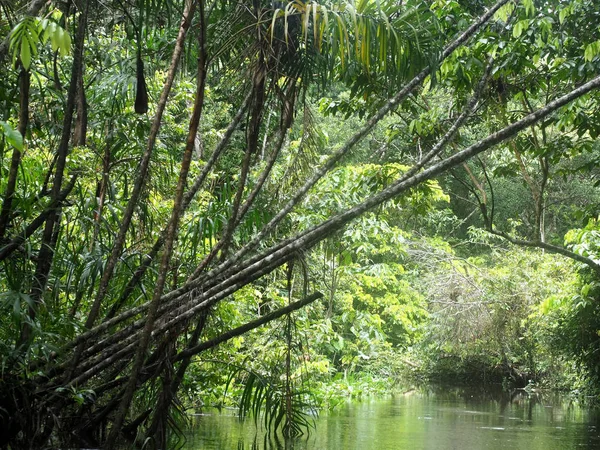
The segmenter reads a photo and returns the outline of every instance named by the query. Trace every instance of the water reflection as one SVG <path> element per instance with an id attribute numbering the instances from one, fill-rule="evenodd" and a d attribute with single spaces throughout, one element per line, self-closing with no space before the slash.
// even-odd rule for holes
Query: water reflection
<path id="1" fill-rule="evenodd" d="M 264 435 L 261 443 L 259 444 L 258 436 L 255 435 L 254 439 L 251 444 L 246 443 L 242 438 L 238 442 L 237 450 L 259 450 L 266 449 L 289 450 L 294 449 L 294 439 L 283 439 L 276 435 Z"/>
<path id="2" fill-rule="evenodd" d="M 309 436 L 287 441 L 278 435 L 268 435 L 251 421 L 240 423 L 233 412 L 196 417 L 194 431 L 188 437 L 187 449 L 289 450 L 344 449 L 368 450 L 405 449 L 415 450 L 482 449 L 501 450 L 507 449 L 540 450 L 600 449 L 600 434 L 597 427 L 598 413 L 583 407 L 570 398 L 547 392 L 528 393 L 524 391 L 503 392 L 498 390 L 482 389 L 477 390 L 440 387 L 431 387 L 384 400 L 350 403 L 346 407 L 328 414 L 323 414 L 317 419 L 316 428 Z"/>

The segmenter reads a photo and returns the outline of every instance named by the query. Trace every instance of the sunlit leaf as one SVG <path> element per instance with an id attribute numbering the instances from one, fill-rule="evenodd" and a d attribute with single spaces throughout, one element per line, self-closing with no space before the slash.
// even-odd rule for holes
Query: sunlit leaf
<path id="1" fill-rule="evenodd" d="M 23 137 L 20 132 L 14 129 L 7 123 L 3 121 L 0 121 L 0 125 L 2 126 L 4 134 L 9 144 L 21 151 L 23 150 Z"/>

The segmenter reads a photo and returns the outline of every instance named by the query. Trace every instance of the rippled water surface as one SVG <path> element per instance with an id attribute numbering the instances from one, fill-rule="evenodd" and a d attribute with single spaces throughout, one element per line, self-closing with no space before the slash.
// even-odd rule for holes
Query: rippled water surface
<path id="1" fill-rule="evenodd" d="M 582 407 L 568 398 L 546 393 L 528 394 L 522 390 L 509 393 L 443 388 L 434 388 L 407 393 L 383 400 L 350 403 L 334 412 L 323 414 L 316 420 L 316 430 L 309 436 L 289 442 L 266 436 L 264 431 L 256 429 L 252 420 L 240 424 L 233 411 L 194 417 L 194 432 L 188 436 L 185 450 L 200 449 L 287 449 L 382 450 L 391 449 L 466 450 L 470 449 L 543 450 L 600 449 L 600 428 L 598 411 Z"/>

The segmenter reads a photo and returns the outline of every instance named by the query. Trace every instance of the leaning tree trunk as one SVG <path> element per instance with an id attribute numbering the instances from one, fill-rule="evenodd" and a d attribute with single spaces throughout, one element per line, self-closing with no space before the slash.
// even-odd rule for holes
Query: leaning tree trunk
<path id="1" fill-rule="evenodd" d="M 194 0 L 187 0 L 186 5 L 176 41 L 171 63 L 151 128 L 146 149 L 141 159 L 136 179 L 123 216 L 121 220 L 121 224 L 110 254 L 105 266 L 94 301 L 85 323 L 85 328 L 92 328 L 100 312 L 101 306 L 109 288 L 109 284 L 125 243 L 127 234 L 144 185 L 146 181 L 150 159 L 154 149 L 164 113 L 184 46 L 186 36 L 194 14 L 195 4 Z M 83 340 L 76 350 L 72 362 L 72 371 L 76 368 L 85 343 Z"/>
<path id="2" fill-rule="evenodd" d="M 179 220 L 182 213 L 184 200 L 184 193 L 195 144 L 200 118 L 204 104 L 204 100 L 206 76 L 206 56 L 205 45 L 206 29 L 204 13 L 204 0 L 199 0 L 200 31 L 196 97 L 190 122 L 188 135 L 180 170 L 171 217 L 165 238 L 164 248 L 153 297 L 148 310 L 143 331 L 141 335 L 129 379 L 114 422 L 106 443 L 106 448 L 110 450 L 114 447 L 120 432 L 138 383 L 138 376 L 143 366 L 146 352 L 154 326 L 154 321 L 164 289 L 169 268 L 175 240 L 179 225 Z"/>

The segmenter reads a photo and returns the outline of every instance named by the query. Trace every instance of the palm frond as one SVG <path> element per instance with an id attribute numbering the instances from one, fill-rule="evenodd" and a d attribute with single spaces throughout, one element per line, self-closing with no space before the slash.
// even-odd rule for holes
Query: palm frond
<path id="1" fill-rule="evenodd" d="M 371 82 L 375 81 L 392 89 L 402 81 L 413 76 L 424 67 L 436 63 L 436 56 L 441 48 L 440 35 L 436 18 L 424 2 L 408 7 L 396 1 L 360 2 L 337 2 L 326 6 L 313 1 L 305 3 L 299 0 L 288 2 L 285 8 L 275 10 L 270 21 L 269 34 L 273 48 L 283 42 L 286 46 L 301 49 L 303 54 L 316 53 L 322 57 L 321 72 L 313 72 L 312 76 L 326 76 L 350 82 L 356 81 L 357 75 L 362 74 Z M 293 35 L 294 27 L 290 26 L 294 19 L 302 28 Z"/>
<path id="2" fill-rule="evenodd" d="M 256 427 L 260 420 L 265 430 L 270 434 L 281 430 L 284 436 L 298 436 L 309 432 L 315 426 L 313 408 L 303 399 L 309 394 L 305 391 L 295 390 L 291 393 L 291 398 L 286 398 L 285 389 L 275 385 L 272 381 L 253 370 L 246 367 L 235 366 L 226 384 L 225 393 L 235 380 L 242 380 L 244 387 L 240 399 L 238 413 L 240 421 L 248 417 L 253 417 Z M 286 405 L 289 400 L 292 406 L 289 410 Z"/>

